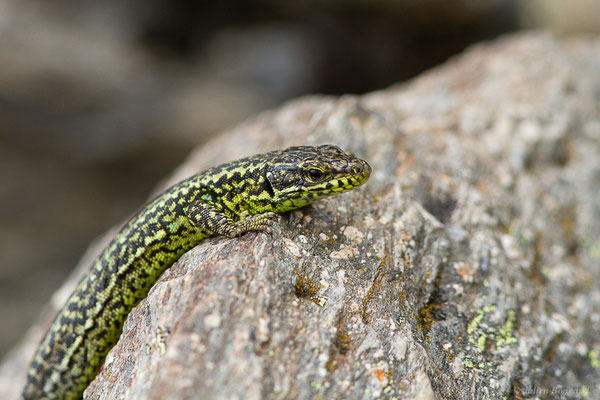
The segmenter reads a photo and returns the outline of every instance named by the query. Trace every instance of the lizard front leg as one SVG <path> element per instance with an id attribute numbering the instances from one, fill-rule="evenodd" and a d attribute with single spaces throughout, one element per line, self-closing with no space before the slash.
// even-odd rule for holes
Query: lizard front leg
<path id="1" fill-rule="evenodd" d="M 240 236 L 249 231 L 265 231 L 271 233 L 273 224 L 275 223 L 276 215 L 274 212 L 267 212 L 260 214 L 251 215 L 246 211 L 242 212 L 238 221 L 234 221 L 228 214 L 218 209 L 208 202 L 196 201 L 187 207 L 185 210 L 186 215 L 193 224 L 200 229 L 214 235 L 221 235 L 231 238 Z"/>

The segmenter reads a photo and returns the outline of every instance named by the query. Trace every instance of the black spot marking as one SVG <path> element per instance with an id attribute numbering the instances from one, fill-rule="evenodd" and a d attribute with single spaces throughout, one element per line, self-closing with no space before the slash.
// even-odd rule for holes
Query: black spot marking
<path id="1" fill-rule="evenodd" d="M 270 181 L 265 176 L 264 181 L 264 188 L 271 198 L 274 198 L 275 196 L 275 192 L 273 187 Z M 256 193 L 259 194 L 261 193 Z"/>

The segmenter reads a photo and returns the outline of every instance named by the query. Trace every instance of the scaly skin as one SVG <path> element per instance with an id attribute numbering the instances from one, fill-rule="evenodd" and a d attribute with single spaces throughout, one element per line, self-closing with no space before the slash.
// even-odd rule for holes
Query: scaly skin
<path id="1" fill-rule="evenodd" d="M 336 146 L 326 145 L 318 147 L 300 146 L 253 156 L 216 167 L 191 177 L 171 187 L 144 207 L 127 222 L 96 259 L 53 321 L 41 343 L 29 369 L 23 396 L 25 400 L 54 399 L 78 399 L 99 371 L 107 353 L 118 341 L 126 316 L 147 294 L 161 274 L 185 253 L 207 237 L 219 235 L 234 237 L 252 230 L 270 230 L 275 214 L 304 206 L 322 198 L 348 191 L 366 182 L 371 172 L 370 166 L 364 161 L 345 153 Z"/>

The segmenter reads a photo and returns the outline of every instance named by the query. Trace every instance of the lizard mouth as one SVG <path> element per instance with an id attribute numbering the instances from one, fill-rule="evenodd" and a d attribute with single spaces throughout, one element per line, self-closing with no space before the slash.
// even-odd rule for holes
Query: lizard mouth
<path id="1" fill-rule="evenodd" d="M 364 183 L 368 180 L 371 174 L 372 170 L 371 166 L 364 160 L 360 160 L 358 165 L 353 166 L 351 170 L 352 176 L 351 178 L 355 179 L 358 183 L 356 186 L 362 185 Z"/>
<path id="2" fill-rule="evenodd" d="M 322 185 L 308 189 L 308 193 L 318 193 L 343 192 L 351 190 L 365 183 L 369 178 L 373 168 L 365 161 L 358 159 L 350 165 L 345 168 L 340 172 L 338 177 L 331 179 Z"/>

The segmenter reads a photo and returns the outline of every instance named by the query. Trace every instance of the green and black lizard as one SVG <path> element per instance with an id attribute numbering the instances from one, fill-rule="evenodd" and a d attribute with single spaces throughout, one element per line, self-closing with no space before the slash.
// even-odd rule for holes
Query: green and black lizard
<path id="1" fill-rule="evenodd" d="M 128 221 L 99 255 L 55 318 L 44 337 L 31 363 L 22 397 L 26 400 L 81 398 L 85 389 L 98 373 L 107 353 L 117 342 L 128 314 L 148 293 L 161 274 L 185 253 L 207 237 L 219 235 L 235 237 L 249 231 L 270 231 L 276 214 L 298 208 L 322 198 L 348 191 L 366 182 L 372 172 L 369 164 L 332 145 L 317 146 L 300 146 L 253 156 L 218 166 L 191 177 L 173 186 L 151 201 Z"/>

